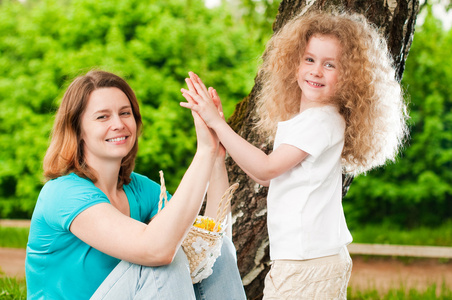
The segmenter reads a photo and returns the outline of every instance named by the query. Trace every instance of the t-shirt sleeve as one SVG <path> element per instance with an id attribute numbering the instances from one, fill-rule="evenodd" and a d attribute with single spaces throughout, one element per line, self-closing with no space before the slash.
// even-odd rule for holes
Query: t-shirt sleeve
<path id="1" fill-rule="evenodd" d="M 306 152 L 314 157 L 318 157 L 330 144 L 330 133 L 325 126 L 325 122 L 323 122 L 323 115 L 319 115 L 318 113 L 310 113 L 308 110 L 306 113 L 293 120 L 286 129 L 286 133 L 282 139 L 280 144 L 286 144 L 294 146 Z"/>
<path id="2" fill-rule="evenodd" d="M 56 230 L 60 230 L 69 231 L 70 226 L 75 217 L 87 208 L 100 203 L 109 203 L 108 198 L 97 188 L 89 181 L 85 179 L 73 176 L 65 176 L 47 184 L 44 195 L 40 198 L 45 199 L 43 211 L 44 217 L 49 225 L 53 227 Z"/>

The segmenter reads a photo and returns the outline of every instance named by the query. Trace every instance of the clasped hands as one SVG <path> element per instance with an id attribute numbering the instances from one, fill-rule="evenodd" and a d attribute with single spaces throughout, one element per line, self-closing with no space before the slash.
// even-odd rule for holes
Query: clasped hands
<path id="1" fill-rule="evenodd" d="M 207 126 L 213 129 L 218 122 L 224 122 L 224 114 L 222 108 L 221 101 L 215 89 L 211 87 L 207 88 L 199 77 L 199 76 L 192 72 L 189 72 L 189 78 L 185 79 L 189 90 L 182 88 L 181 90 L 182 94 L 187 101 L 179 103 L 183 107 L 188 108 L 195 112 L 203 119 Z"/>
<path id="2" fill-rule="evenodd" d="M 207 127 L 211 128 L 211 133 L 216 140 L 219 140 L 213 128 L 214 124 L 220 122 L 225 122 L 221 101 L 218 94 L 214 88 L 210 87 L 207 89 L 201 79 L 194 72 L 189 72 L 189 78 L 185 79 L 189 90 L 182 88 L 181 90 L 182 94 L 187 101 L 188 102 L 180 102 L 180 106 L 191 109 L 191 111 L 203 120 Z M 224 161 L 226 150 L 220 142 L 217 151 L 217 157 L 220 161 Z"/>

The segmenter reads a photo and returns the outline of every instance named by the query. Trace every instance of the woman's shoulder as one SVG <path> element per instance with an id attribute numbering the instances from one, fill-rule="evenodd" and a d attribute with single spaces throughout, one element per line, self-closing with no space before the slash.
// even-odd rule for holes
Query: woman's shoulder
<path id="1" fill-rule="evenodd" d="M 50 180 L 46 182 L 44 186 L 55 187 L 62 187 L 71 186 L 75 184 L 80 185 L 93 185 L 92 181 L 86 178 L 81 177 L 74 173 L 69 173 L 71 174 L 64 175 Z"/>
<path id="2" fill-rule="evenodd" d="M 70 196 L 74 194 L 80 195 L 80 193 L 87 193 L 87 192 L 96 194 L 101 192 L 93 183 L 90 179 L 85 178 L 81 177 L 74 173 L 69 174 L 52 179 L 46 182 L 40 194 L 57 195 L 62 197 L 66 197 Z"/>

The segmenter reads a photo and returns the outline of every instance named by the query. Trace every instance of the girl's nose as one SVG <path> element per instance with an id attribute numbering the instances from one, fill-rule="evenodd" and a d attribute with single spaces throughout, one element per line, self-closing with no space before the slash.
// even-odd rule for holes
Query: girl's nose
<path id="1" fill-rule="evenodd" d="M 311 75 L 319 77 L 322 75 L 321 69 L 321 65 L 316 64 L 314 65 L 313 65 L 311 70 L 310 73 Z"/>

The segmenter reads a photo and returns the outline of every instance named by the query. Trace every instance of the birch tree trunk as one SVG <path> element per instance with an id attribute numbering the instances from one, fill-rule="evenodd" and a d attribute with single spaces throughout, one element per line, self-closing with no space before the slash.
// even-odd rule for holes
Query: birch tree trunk
<path id="1" fill-rule="evenodd" d="M 233 239 L 237 249 L 238 262 L 248 299 L 258 299 L 262 297 L 265 276 L 269 269 L 269 243 L 266 224 L 266 201 L 267 189 L 252 181 L 231 159 L 227 158 L 227 165 L 230 181 L 240 183 L 240 187 L 235 193 L 233 208 Z M 401 80 L 414 32 L 416 19 L 419 9 L 419 0 L 378 0 L 372 1 L 362 0 L 282 0 L 272 30 L 277 31 L 292 17 L 309 9 L 325 9 L 331 7 L 344 7 L 349 10 L 364 14 L 370 22 L 375 23 L 381 30 L 386 38 L 396 66 L 396 76 Z M 272 145 L 267 144 L 264 137 L 256 134 L 252 128 L 256 118 L 255 109 L 255 97 L 260 87 L 260 79 L 257 75 L 255 79 L 255 84 L 250 94 L 237 105 L 234 113 L 228 121 L 232 128 L 244 138 L 267 153 L 272 149 Z M 345 177 L 343 195 L 345 195 L 353 178 Z"/>

